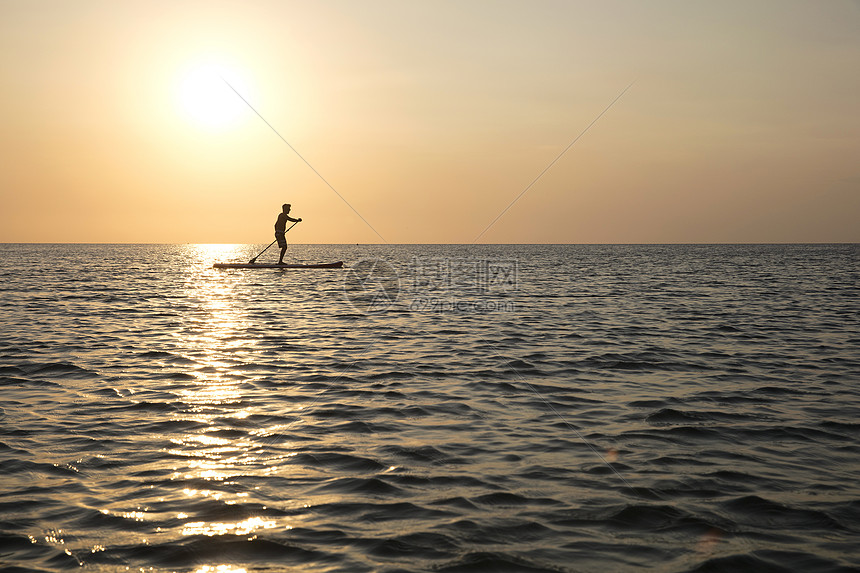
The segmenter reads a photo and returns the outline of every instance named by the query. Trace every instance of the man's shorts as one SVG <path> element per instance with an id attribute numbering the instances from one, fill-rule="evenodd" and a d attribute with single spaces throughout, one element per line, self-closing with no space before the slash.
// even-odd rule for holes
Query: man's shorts
<path id="1" fill-rule="evenodd" d="M 275 235 L 278 245 L 279 248 L 283 248 L 287 247 L 287 242 L 285 237 L 285 233 L 277 233 L 276 231 Z"/>

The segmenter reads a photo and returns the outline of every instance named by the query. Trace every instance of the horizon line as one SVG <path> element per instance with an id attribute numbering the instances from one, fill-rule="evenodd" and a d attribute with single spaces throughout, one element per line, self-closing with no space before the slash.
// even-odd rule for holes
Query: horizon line
<path id="1" fill-rule="evenodd" d="M 579 246 L 592 245 L 596 246 L 615 245 L 622 246 L 699 245 L 703 246 L 714 245 L 860 245 L 860 241 L 777 241 L 731 242 L 727 241 L 709 242 L 583 242 L 579 243 L 571 242 L 566 243 L 544 242 L 498 243 L 423 243 L 419 242 L 403 243 L 290 243 L 294 246 L 307 245 L 339 245 L 362 246 L 375 245 L 388 246 L 423 245 L 434 245 L 466 246 L 473 247 L 497 245 L 512 246 L 538 245 L 557 246 Z M 0 241 L 0 245 L 257 245 L 266 243 L 218 242 L 143 242 L 87 241 L 76 242 L 72 241 L 60 242 L 11 241 L 5 242 Z"/>

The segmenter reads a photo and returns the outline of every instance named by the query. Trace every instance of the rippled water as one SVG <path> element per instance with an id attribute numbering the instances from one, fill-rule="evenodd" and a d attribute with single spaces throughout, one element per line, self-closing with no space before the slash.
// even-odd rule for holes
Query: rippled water
<path id="1" fill-rule="evenodd" d="M 309 262 L 344 260 L 350 270 L 212 270 L 214 260 L 248 260 L 260 246 L 130 245 L 0 245 L 0 566 L 40 569 L 195 571 L 282 570 L 323 571 L 790 571 L 858 571 L 860 530 L 860 301 L 857 245 L 733 246 L 294 246 L 291 253 Z"/>

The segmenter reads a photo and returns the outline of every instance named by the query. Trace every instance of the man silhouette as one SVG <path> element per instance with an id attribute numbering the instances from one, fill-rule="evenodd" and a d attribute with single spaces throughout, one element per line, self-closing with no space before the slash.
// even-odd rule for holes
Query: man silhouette
<path id="1" fill-rule="evenodd" d="M 299 222 L 303 220 L 301 218 L 295 219 L 290 217 L 289 215 L 291 208 L 291 204 L 284 204 L 275 224 L 275 237 L 280 248 L 281 249 L 278 264 L 284 264 L 283 258 L 287 250 L 287 243 L 285 235 L 287 222 Z"/>

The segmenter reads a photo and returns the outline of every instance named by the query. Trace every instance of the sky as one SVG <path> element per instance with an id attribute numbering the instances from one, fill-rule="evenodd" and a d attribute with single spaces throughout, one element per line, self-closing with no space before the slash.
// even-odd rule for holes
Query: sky
<path id="1" fill-rule="evenodd" d="M 650 1 L 500 0 L 224 1 L 0 0 L 0 242 L 268 243 L 282 202 L 292 203 L 292 215 L 304 219 L 289 235 L 296 243 L 667 243 L 860 242 L 860 3 L 856 0 L 803 1 Z"/>

